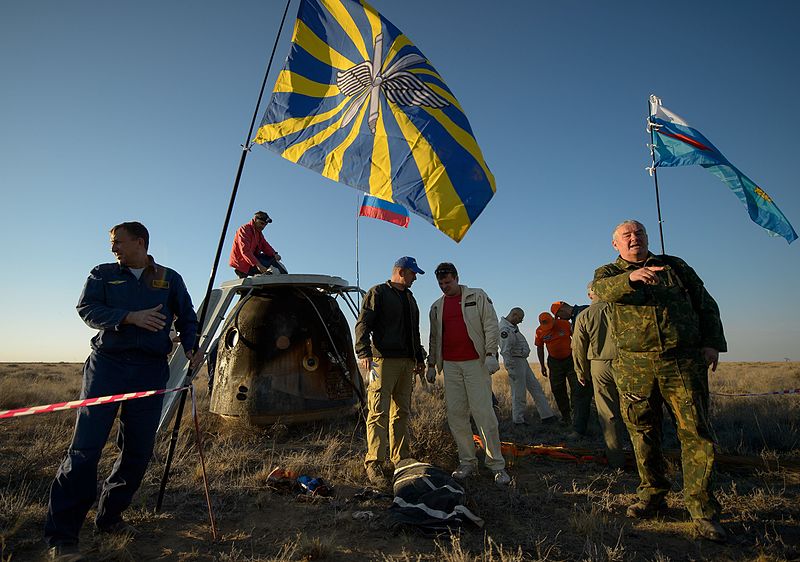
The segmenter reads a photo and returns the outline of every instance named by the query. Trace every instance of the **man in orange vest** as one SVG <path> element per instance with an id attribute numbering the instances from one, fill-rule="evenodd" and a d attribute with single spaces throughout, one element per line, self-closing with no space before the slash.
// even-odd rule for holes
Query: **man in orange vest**
<path id="1" fill-rule="evenodd" d="M 535 334 L 535 344 L 542 374 L 546 378 L 550 379 L 551 389 L 562 417 L 562 422 L 566 425 L 572 424 L 576 434 L 584 435 L 587 429 L 589 405 L 590 397 L 578 381 L 574 368 L 571 352 L 571 330 L 570 323 L 566 320 L 555 318 L 548 312 L 542 312 L 539 316 L 539 325 Z M 548 357 L 545 365 L 545 347 L 546 345 Z M 566 389 L 569 384 L 569 395 Z M 572 410 L 576 413 L 573 419 Z"/>

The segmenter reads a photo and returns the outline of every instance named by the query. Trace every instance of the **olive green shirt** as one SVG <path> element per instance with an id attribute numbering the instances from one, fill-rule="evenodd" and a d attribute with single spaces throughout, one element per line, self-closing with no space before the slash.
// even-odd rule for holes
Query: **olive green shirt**
<path id="1" fill-rule="evenodd" d="M 612 361 L 616 356 L 616 347 L 613 340 L 610 336 L 609 321 L 610 306 L 604 302 L 595 302 L 577 316 L 571 342 L 572 354 L 576 372 L 581 379 L 588 380 L 591 376 L 591 361 Z"/>

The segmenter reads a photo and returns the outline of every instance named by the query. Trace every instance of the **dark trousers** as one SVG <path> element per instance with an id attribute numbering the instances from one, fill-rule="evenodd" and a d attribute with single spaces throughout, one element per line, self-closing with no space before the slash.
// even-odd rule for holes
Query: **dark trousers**
<path id="1" fill-rule="evenodd" d="M 573 429 L 581 435 L 586 434 L 589 419 L 593 387 L 589 380 L 585 387 L 579 384 L 574 368 L 572 356 L 571 355 L 563 359 L 557 359 L 549 355 L 547 361 L 551 390 L 563 419 L 567 423 L 572 422 Z M 566 388 L 569 384 L 569 394 Z"/>
<path id="2" fill-rule="evenodd" d="M 256 256 L 263 267 L 274 267 L 283 274 L 287 274 L 288 270 L 279 262 L 273 257 L 269 257 L 264 254 L 260 254 Z M 235 269 L 235 274 L 240 278 L 244 278 L 258 274 L 259 270 L 254 266 L 247 272 L 243 272 Z"/>
<path id="3" fill-rule="evenodd" d="M 96 527 L 107 528 L 122 520 L 121 514 L 129 505 L 141 482 L 152 454 L 163 395 L 115 403 L 79 408 L 71 445 L 50 488 L 50 497 L 45 527 L 45 539 L 50 546 L 77 543 L 82 524 L 97 495 L 97 469 L 101 454 L 118 411 L 121 417 L 115 444 L 120 452 L 110 474 L 103 484 L 95 521 Z M 81 399 L 122 393 L 165 388 L 169 373 L 166 360 L 146 363 L 134 362 L 135 358 L 112 357 L 93 352 L 85 363 Z"/>

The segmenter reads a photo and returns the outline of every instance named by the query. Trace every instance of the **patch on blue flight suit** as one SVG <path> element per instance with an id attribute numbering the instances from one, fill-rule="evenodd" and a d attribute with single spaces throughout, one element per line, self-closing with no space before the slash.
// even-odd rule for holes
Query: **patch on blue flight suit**
<path id="1" fill-rule="evenodd" d="M 153 280 L 152 283 L 152 287 L 155 288 L 164 289 L 168 289 L 169 287 L 169 283 L 168 281 L 160 280 Z"/>
<path id="2" fill-rule="evenodd" d="M 108 284 L 115 285 L 126 283 L 126 280 L 115 280 L 111 281 L 108 281 Z"/>

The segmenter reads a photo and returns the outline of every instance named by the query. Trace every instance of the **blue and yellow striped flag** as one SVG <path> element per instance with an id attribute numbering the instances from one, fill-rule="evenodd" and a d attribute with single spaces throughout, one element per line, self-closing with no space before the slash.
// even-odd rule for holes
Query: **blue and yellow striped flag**
<path id="1" fill-rule="evenodd" d="M 366 2 L 353 0 L 301 0 L 289 56 L 277 79 L 272 97 L 254 141 L 335 181 L 341 182 L 384 200 L 393 201 L 420 215 L 454 240 L 460 241 L 495 193 L 495 180 L 488 168 L 461 106 L 431 63 L 405 35 Z"/>

